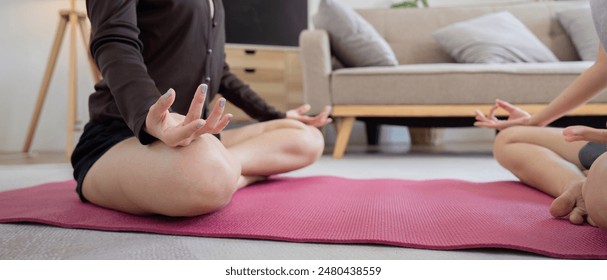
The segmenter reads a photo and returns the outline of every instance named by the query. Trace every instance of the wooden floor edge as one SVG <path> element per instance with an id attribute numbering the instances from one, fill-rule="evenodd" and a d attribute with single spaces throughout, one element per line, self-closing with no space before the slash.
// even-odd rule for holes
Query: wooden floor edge
<path id="1" fill-rule="evenodd" d="M 473 117 L 476 109 L 486 113 L 492 108 L 492 104 L 468 104 L 464 105 L 333 105 L 332 117 L 346 117 L 350 116 L 361 117 L 469 117 Z M 580 107 L 567 114 L 569 116 L 607 116 L 607 103 L 592 103 Z M 531 114 L 539 112 L 547 104 L 515 104 Z M 503 111 L 498 111 L 496 116 L 504 116 L 507 114 Z"/>

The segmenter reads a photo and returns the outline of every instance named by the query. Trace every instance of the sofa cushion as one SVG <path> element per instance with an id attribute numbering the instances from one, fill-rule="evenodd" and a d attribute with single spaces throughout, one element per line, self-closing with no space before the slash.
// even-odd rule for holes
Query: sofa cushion
<path id="1" fill-rule="evenodd" d="M 522 62 L 558 62 L 557 58 L 527 27 L 509 12 L 503 11 L 482 16 L 450 25 L 433 32 L 433 36 L 438 42 L 457 62 L 472 63 L 499 63 Z"/>
<path id="2" fill-rule="evenodd" d="M 319 5 L 318 12 L 313 18 L 315 28 L 327 30 L 329 36 L 332 50 L 337 58 L 347 67 L 384 66 L 394 66 L 399 64 L 394 53 L 384 38 L 380 36 L 372 26 L 351 8 L 347 7 L 336 0 L 322 0 Z"/>
<path id="3" fill-rule="evenodd" d="M 585 70 L 593 64 L 585 60 L 576 62 L 487 64 L 472 64 L 450 63 L 403 65 L 391 67 L 346 68 L 334 71 L 331 78 L 332 105 L 405 105 L 426 104 L 430 105 L 451 104 L 492 104 L 497 97 L 515 103 L 548 103 L 555 97 Z M 607 94 L 596 97 L 594 101 L 598 100 L 607 101 Z"/>
<path id="4" fill-rule="evenodd" d="M 585 7 L 561 11 L 556 14 L 559 21 L 570 37 L 578 53 L 582 60 L 593 61 L 596 59 L 598 46 L 600 43 L 593 24 L 591 12 L 589 6 Z"/>

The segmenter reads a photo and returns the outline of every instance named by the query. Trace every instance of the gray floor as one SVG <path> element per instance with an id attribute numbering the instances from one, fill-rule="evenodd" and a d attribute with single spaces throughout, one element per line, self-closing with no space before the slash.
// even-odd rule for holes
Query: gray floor
<path id="1" fill-rule="evenodd" d="M 0 259 L 420 259 L 424 260 L 443 259 L 542 259 L 546 257 L 515 251 L 498 249 L 445 251 L 423 250 L 386 246 L 366 245 L 347 245 L 302 243 L 220 238 L 208 238 L 135 233 L 123 233 L 59 228 L 32 224 L 0 224 Z M 343 160 L 334 160 L 328 155 L 312 166 L 287 174 L 291 176 L 332 175 L 354 178 L 393 178 L 416 179 L 451 178 L 478 181 L 513 180 L 513 176 L 497 164 L 492 157 L 487 143 L 471 144 L 410 150 L 408 146 L 385 149 L 350 149 Z M 13 189 L 51 181 L 71 179 L 71 167 L 66 164 L 35 164 L 31 165 L 0 165 L 0 190 Z"/>

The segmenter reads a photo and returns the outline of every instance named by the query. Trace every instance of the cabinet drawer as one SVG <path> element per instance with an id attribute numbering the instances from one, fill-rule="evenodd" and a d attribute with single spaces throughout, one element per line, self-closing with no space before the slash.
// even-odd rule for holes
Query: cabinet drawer
<path id="1" fill-rule="evenodd" d="M 263 48 L 256 48 L 253 46 L 225 46 L 226 61 L 230 67 L 231 72 L 247 84 L 268 103 L 283 112 L 288 109 L 293 108 L 302 104 L 302 81 L 301 64 L 298 51 L 294 50 Z M 236 121 L 241 121 L 250 120 L 243 112 L 229 103 L 226 108 L 226 111 L 233 113 Z"/>
<path id="2" fill-rule="evenodd" d="M 253 67 L 245 67 L 247 68 L 239 67 L 231 68 L 231 72 L 244 81 L 248 83 L 257 82 L 272 82 L 283 83 L 285 79 L 285 71 L 280 70 L 276 69 L 272 69 Z"/>
<path id="3" fill-rule="evenodd" d="M 286 68 L 286 56 L 284 52 L 278 51 L 267 50 L 237 49 L 226 49 L 226 61 L 231 68 L 245 68 L 254 67 L 258 69 L 275 69 L 284 71 Z"/>
<path id="4" fill-rule="evenodd" d="M 284 83 L 264 82 L 252 82 L 248 85 L 259 95 L 266 100 L 271 99 L 269 98 L 275 99 L 279 99 L 284 100 L 285 104 L 287 99 L 286 96 L 286 92 L 287 88 Z"/>

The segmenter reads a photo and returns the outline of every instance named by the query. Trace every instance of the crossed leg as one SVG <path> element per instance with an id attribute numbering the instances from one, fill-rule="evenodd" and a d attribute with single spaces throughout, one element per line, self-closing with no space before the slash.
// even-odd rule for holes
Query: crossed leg
<path id="1" fill-rule="evenodd" d="M 159 214 L 170 216 L 194 216 L 208 213 L 218 210 L 227 204 L 236 190 L 266 176 L 291 171 L 309 165 L 319 158 L 325 144 L 320 130 L 297 121 L 284 119 L 260 123 L 237 129 L 222 131 L 222 142 L 212 135 L 205 134 L 188 146 L 176 148 L 169 147 L 159 141 L 146 146 L 142 145 L 133 137 L 119 143 L 106 152 L 89 170 L 83 182 L 83 195 L 92 203 L 100 206 L 138 215 Z"/>
<path id="2" fill-rule="evenodd" d="M 90 168 L 83 182 L 82 190 L 85 198 L 93 204 L 137 215 L 156 214 L 171 216 L 193 216 L 212 212 L 226 205 L 236 190 L 236 184 L 240 174 L 240 163 L 221 143 L 217 138 L 209 134 L 204 134 L 188 146 L 175 148 L 170 147 L 159 141 L 148 145 L 141 145 L 137 139 L 129 138 L 117 144 L 110 149 Z"/>
<path id="3" fill-rule="evenodd" d="M 573 142 L 567 142 L 562 135 L 562 129 L 556 128 L 519 126 L 521 127 L 512 127 L 501 131 L 496 137 L 493 152 L 496 159 L 502 166 L 509 170 L 523 182 L 556 198 L 551 206 L 550 213 L 555 216 L 569 216 L 570 221 L 575 224 L 583 223 L 586 212 L 585 204 L 582 195 L 582 186 L 586 178 L 578 156 L 580 150 L 587 142 L 583 141 Z"/>
<path id="4" fill-rule="evenodd" d="M 267 176 L 287 172 L 301 168 L 313 163 L 321 156 L 324 148 L 324 140 L 321 132 L 316 128 L 295 120 L 285 119 L 264 122 L 258 123 L 235 129 L 225 130 L 221 133 L 221 140 L 224 145 L 238 160 L 242 167 L 242 175 L 246 177 L 253 176 Z"/>

